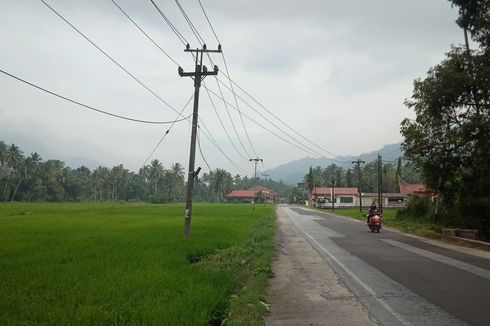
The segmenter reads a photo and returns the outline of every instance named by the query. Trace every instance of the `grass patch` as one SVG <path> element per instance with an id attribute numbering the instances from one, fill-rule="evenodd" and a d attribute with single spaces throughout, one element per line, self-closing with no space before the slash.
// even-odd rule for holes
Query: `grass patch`
<path id="1" fill-rule="evenodd" d="M 260 301 L 265 301 L 265 288 L 270 271 L 275 215 L 274 207 L 257 205 L 254 212 L 249 205 L 195 204 L 193 213 L 191 238 L 183 239 L 184 205 L 116 204 L 0 204 L 0 325 L 19 325 L 34 324 L 57 325 L 218 325 L 226 318 L 229 324 L 261 324 L 264 308 Z"/>

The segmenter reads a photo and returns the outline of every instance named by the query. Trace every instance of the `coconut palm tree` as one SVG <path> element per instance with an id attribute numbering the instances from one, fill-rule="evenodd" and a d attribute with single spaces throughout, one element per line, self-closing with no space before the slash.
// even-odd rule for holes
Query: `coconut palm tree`
<path id="1" fill-rule="evenodd" d="M 154 160 L 150 162 L 149 171 L 149 178 L 154 187 L 154 195 L 158 195 L 158 186 L 160 182 L 164 175 L 164 169 L 163 164 L 156 159 L 154 159 Z"/>
<path id="2" fill-rule="evenodd" d="M 210 185 L 213 192 L 217 201 L 223 201 L 225 195 L 231 190 L 232 182 L 233 184 L 233 179 L 230 173 L 223 169 L 218 168 L 210 172 Z"/>
<path id="3" fill-rule="evenodd" d="M 180 163 L 176 163 L 171 166 L 169 173 L 169 189 L 171 197 L 174 202 L 182 200 L 184 189 L 184 169 Z"/>
<path id="4" fill-rule="evenodd" d="M 17 176 L 21 178 L 19 171 L 21 169 L 24 162 L 24 158 L 23 153 L 18 146 L 12 144 L 7 147 L 5 155 L 6 157 L 6 164 L 8 168 L 7 180 L 6 181 L 3 192 L 4 200 L 8 199 L 9 195 L 7 192 L 11 176 L 17 174 Z"/>

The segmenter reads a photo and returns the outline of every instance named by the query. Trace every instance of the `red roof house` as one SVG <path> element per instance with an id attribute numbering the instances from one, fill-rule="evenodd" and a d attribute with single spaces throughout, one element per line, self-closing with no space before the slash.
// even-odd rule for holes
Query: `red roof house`
<path id="1" fill-rule="evenodd" d="M 432 191 L 428 189 L 426 185 L 422 184 L 409 184 L 399 177 L 399 183 L 400 193 L 404 195 L 414 194 L 415 195 L 421 197 L 425 197 L 430 196 L 434 193 Z"/>
<path id="2" fill-rule="evenodd" d="M 245 190 L 234 190 L 225 196 L 227 201 L 240 202 L 250 202 L 255 199 L 260 201 L 264 201 L 269 202 L 274 200 L 276 194 L 270 189 L 266 188 L 262 186 L 255 186 Z"/>

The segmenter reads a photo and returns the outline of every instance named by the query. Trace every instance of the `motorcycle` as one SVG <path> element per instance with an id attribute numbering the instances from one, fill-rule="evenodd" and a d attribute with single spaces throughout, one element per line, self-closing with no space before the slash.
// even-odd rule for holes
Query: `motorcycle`
<path id="1" fill-rule="evenodd" d="M 379 211 L 376 211 L 372 213 L 370 218 L 369 220 L 368 227 L 370 228 L 371 232 L 375 232 L 379 233 L 381 228 L 382 223 L 382 219 L 381 214 Z"/>

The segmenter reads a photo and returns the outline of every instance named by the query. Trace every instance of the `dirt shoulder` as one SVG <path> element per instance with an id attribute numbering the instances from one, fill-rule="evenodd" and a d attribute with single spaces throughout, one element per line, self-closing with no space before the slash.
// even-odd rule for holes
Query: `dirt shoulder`
<path id="1" fill-rule="evenodd" d="M 282 209 L 278 208 L 278 229 L 276 235 L 277 248 L 273 263 L 273 270 L 275 277 L 271 280 L 268 290 L 269 303 L 271 304 L 271 313 L 264 319 L 267 326 L 278 325 L 377 325 L 377 323 L 366 308 L 346 286 L 328 264 L 295 227 Z"/>

